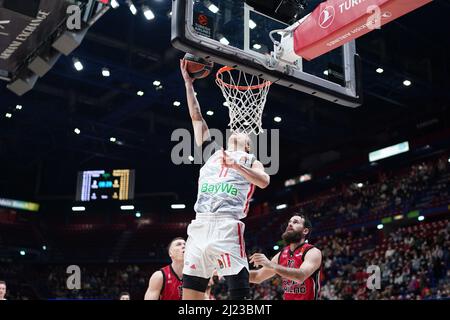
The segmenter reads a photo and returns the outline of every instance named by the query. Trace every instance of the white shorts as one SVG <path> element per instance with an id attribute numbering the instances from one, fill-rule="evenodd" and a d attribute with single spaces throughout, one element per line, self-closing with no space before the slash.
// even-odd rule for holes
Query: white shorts
<path id="1" fill-rule="evenodd" d="M 244 223 L 231 216 L 208 214 L 197 214 L 196 219 L 192 221 L 187 230 L 188 237 L 185 250 L 183 274 L 205 278 L 211 278 L 215 269 L 219 276 L 237 275 L 244 267 L 249 270 L 248 260 L 245 251 L 245 245 L 243 236 L 245 227 Z"/>

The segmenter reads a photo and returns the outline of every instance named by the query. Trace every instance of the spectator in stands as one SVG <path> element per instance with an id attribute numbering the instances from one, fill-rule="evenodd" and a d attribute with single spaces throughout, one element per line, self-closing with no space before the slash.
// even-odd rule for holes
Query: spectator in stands
<path id="1" fill-rule="evenodd" d="M 122 292 L 120 295 L 119 301 L 120 300 L 131 300 L 130 298 L 130 294 L 127 292 Z"/>
<path id="2" fill-rule="evenodd" d="M 6 282 L 4 281 L 0 281 L 0 300 L 6 300 L 5 295 L 6 297 Z"/>

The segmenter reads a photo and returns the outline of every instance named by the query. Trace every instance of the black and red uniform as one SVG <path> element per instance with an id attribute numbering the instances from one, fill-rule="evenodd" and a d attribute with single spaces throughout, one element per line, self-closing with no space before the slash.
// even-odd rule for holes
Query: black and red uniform
<path id="1" fill-rule="evenodd" d="M 172 267 L 172 265 L 169 265 L 161 269 L 163 276 L 163 285 L 160 296 L 160 300 L 182 300 L 182 286 L 183 282 L 182 281 L 175 272 Z"/>
<path id="2" fill-rule="evenodd" d="M 284 278 L 282 278 L 282 285 L 284 293 L 282 298 L 285 300 L 317 300 L 319 295 L 320 287 L 320 266 L 313 274 L 302 283 Z M 308 251 L 315 246 L 305 243 L 303 243 L 297 247 L 294 251 L 291 251 L 289 246 L 285 247 L 281 252 L 278 259 L 278 264 L 285 267 L 298 269 L 302 265 L 305 256 Z"/>

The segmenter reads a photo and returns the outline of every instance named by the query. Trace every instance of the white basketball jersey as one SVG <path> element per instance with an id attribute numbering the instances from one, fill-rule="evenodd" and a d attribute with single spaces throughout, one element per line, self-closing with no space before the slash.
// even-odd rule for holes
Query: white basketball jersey
<path id="1" fill-rule="evenodd" d="M 235 170 L 230 168 L 222 167 L 220 163 L 221 153 L 221 149 L 209 158 L 200 171 L 197 201 L 194 207 L 195 213 L 203 213 L 220 214 L 222 213 L 235 215 L 236 219 L 243 219 L 247 214 L 251 197 L 254 191 L 255 186 L 249 182 L 239 173 Z M 228 156 L 240 164 L 250 168 L 256 159 L 255 155 L 240 151 L 226 151 Z"/>

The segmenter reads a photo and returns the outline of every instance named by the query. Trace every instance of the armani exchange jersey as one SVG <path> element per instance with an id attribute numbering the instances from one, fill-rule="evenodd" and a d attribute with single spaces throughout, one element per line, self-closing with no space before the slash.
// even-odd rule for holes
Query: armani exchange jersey
<path id="1" fill-rule="evenodd" d="M 228 214 L 235 215 L 236 219 L 243 219 L 247 214 L 249 207 L 249 202 L 254 191 L 255 186 L 249 182 L 239 173 L 235 170 L 230 168 L 222 167 L 220 163 L 221 153 L 221 149 L 209 158 L 200 171 L 197 201 L 194 207 L 195 213 Z M 254 155 L 241 151 L 226 151 L 227 155 L 242 165 L 250 168 L 256 159 Z"/>

